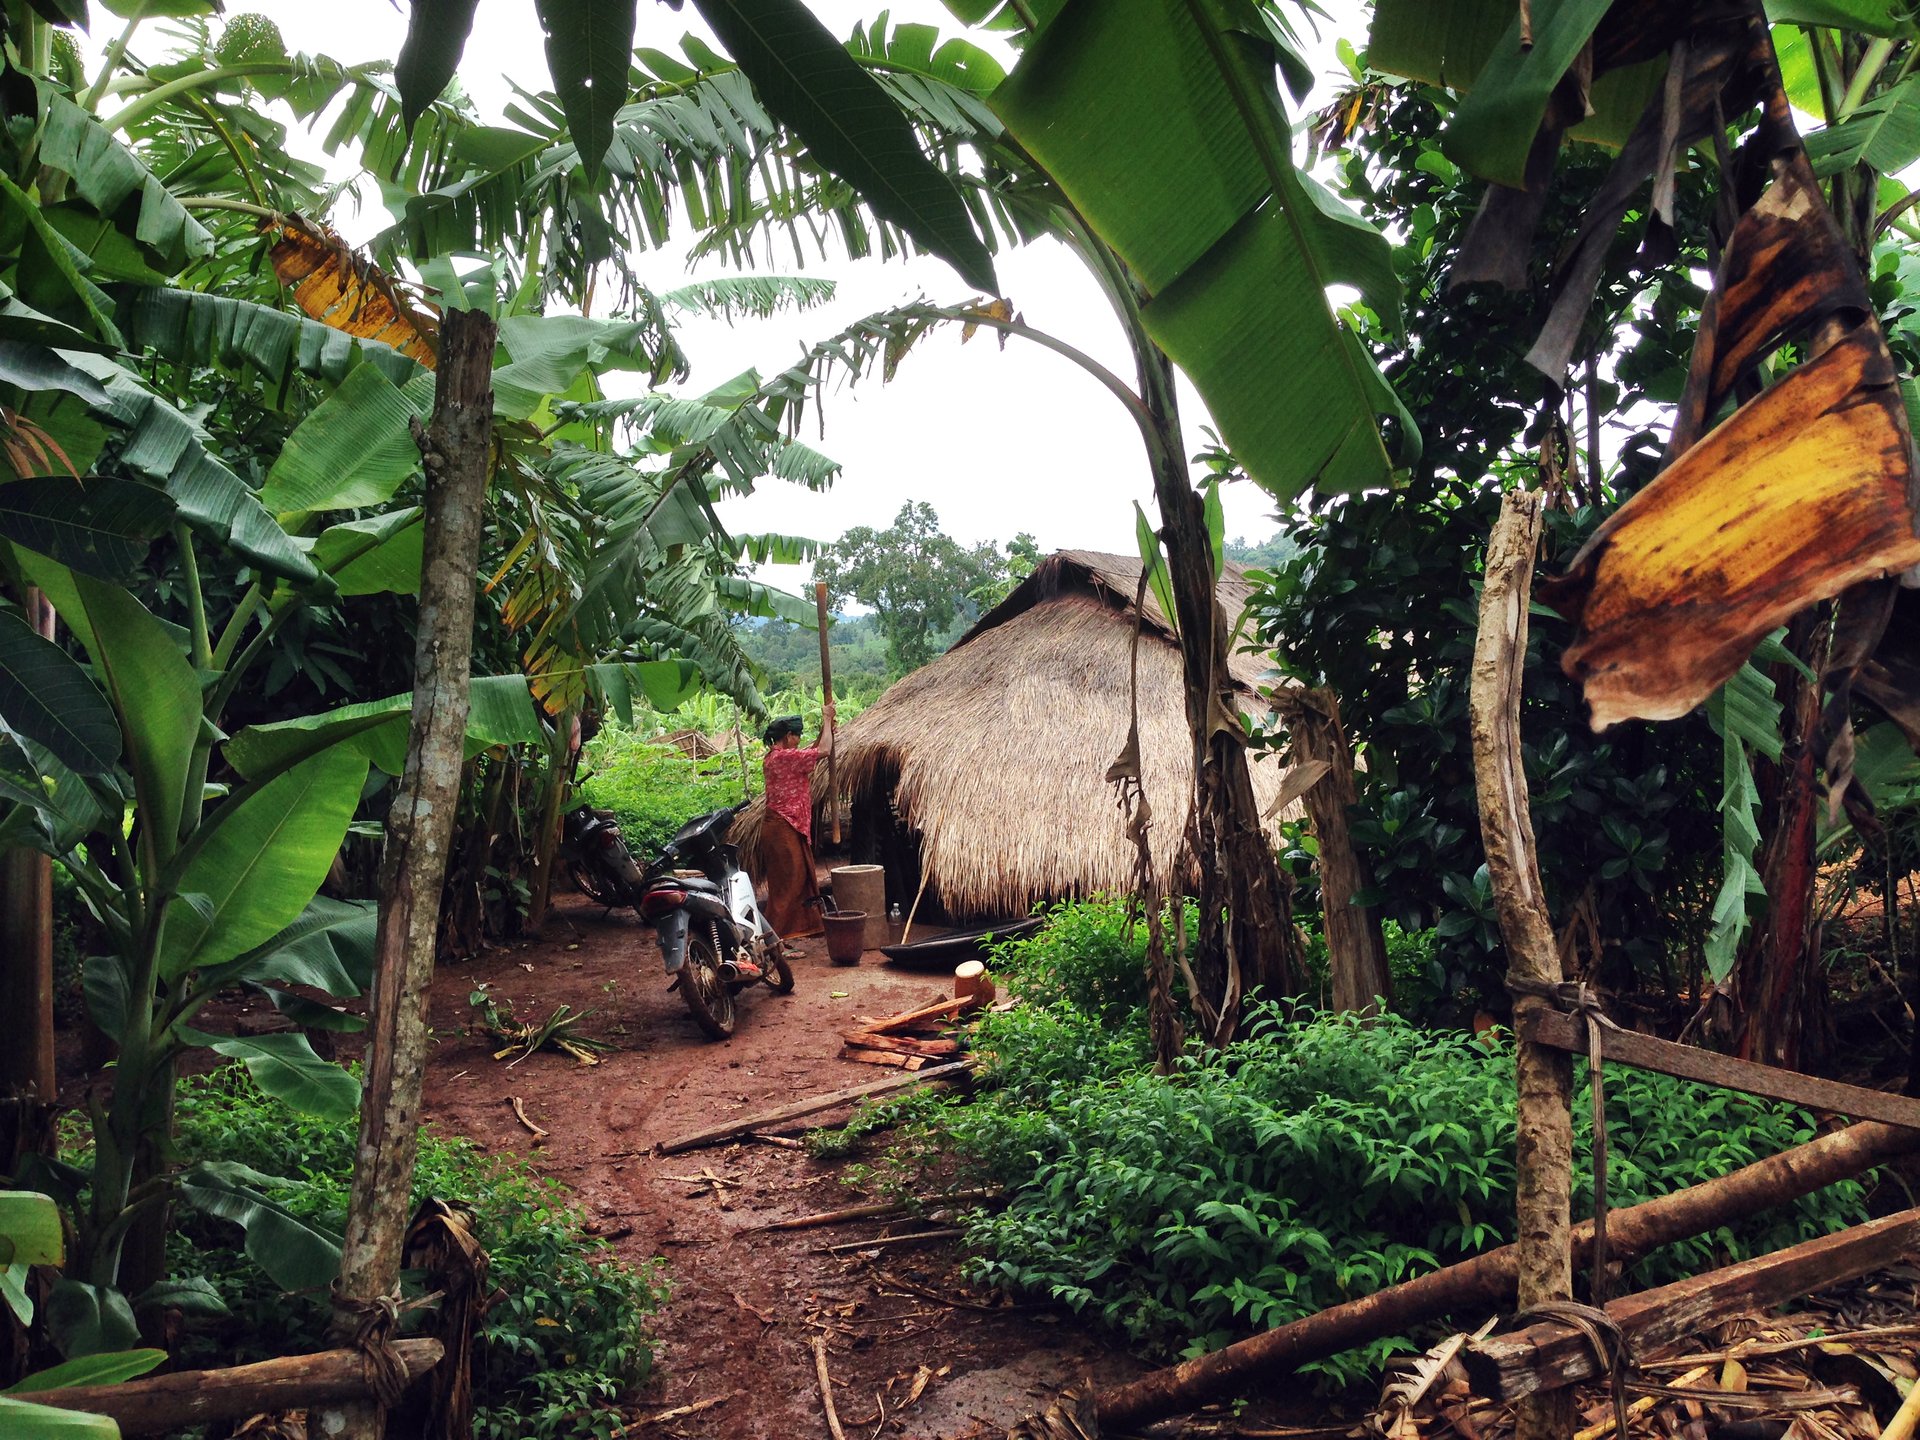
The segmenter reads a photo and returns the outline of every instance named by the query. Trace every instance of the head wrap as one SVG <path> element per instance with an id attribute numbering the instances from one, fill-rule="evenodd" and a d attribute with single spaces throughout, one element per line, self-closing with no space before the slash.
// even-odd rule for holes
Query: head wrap
<path id="1" fill-rule="evenodd" d="M 797 737 L 803 734 L 804 728 L 803 717 L 798 714 L 776 717 L 767 727 L 763 737 L 766 744 L 772 745 L 777 743 L 789 733 Z"/>

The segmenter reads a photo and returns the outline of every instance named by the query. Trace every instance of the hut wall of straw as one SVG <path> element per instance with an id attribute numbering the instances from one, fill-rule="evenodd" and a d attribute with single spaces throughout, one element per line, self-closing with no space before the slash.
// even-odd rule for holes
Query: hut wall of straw
<path id="1" fill-rule="evenodd" d="M 1191 788 L 1191 750 L 1182 701 L 1180 654 L 1150 598 L 1137 617 L 1132 604 L 1140 566 L 1121 557 L 1063 551 L 1048 561 L 944 655 L 903 679 L 839 732 L 835 782 L 842 797 L 858 796 L 891 782 L 893 810 L 918 836 L 930 894 L 952 918 L 998 918 L 1024 913 L 1037 901 L 1132 888 L 1135 853 L 1106 772 L 1125 741 L 1130 717 L 1132 648 L 1139 627 L 1139 717 L 1144 790 L 1154 816 L 1150 836 L 1155 866 L 1162 875 L 1174 864 Z M 1252 774 L 1263 808 L 1272 803 L 1283 778 L 1277 761 L 1257 760 Z M 756 801 L 734 830 L 751 869 L 762 812 Z M 1244 605 L 1244 584 L 1222 586 L 1230 624 Z M 1257 662 L 1234 665 L 1250 708 Z M 825 766 L 815 772 L 816 813 L 827 802 Z"/>

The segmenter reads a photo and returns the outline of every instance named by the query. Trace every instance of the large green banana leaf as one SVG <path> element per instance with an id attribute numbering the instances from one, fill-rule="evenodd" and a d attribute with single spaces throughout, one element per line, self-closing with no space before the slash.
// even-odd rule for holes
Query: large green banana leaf
<path id="1" fill-rule="evenodd" d="M 375 701 L 353 704 L 322 714 L 243 728 L 225 745 L 225 759 L 241 774 L 255 780 L 350 740 L 357 752 L 390 773 L 401 773 L 412 698 L 410 692 Z M 538 742 L 544 735 L 524 676 L 475 676 L 470 684 L 469 749 L 484 749 L 493 745 Z"/>
<path id="2" fill-rule="evenodd" d="M 217 1036 L 182 1027 L 181 1039 L 242 1063 L 260 1090 L 301 1112 L 336 1122 L 351 1121 L 356 1115 L 360 1097 L 360 1083 L 343 1067 L 316 1054 L 305 1034 L 297 1031 L 250 1036 Z"/>
<path id="3" fill-rule="evenodd" d="M 14 611 L 0 611 L 0 724 L 14 734 L 39 743 L 64 764 L 82 775 L 108 774 L 121 754 L 121 734 L 115 712 L 84 670 L 59 646 L 39 635 Z"/>
<path id="4" fill-rule="evenodd" d="M 168 629 L 126 590 L 76 573 L 43 556 L 24 550 L 16 552 L 28 577 L 41 588 L 60 617 L 79 638 L 116 713 L 134 781 L 136 806 L 146 843 L 162 859 L 173 852 L 180 826 L 189 766 L 202 721 L 201 682 Z"/>
<path id="5" fill-rule="evenodd" d="M 798 0 L 695 0 L 695 5 L 774 114 L 802 140 L 819 163 L 852 186 L 880 218 L 898 225 L 917 241 L 950 262 L 970 286 L 991 295 L 998 290 L 991 257 L 954 182 L 927 158 L 907 117 L 877 82 Z"/>
<path id="6" fill-rule="evenodd" d="M 1417 434 L 1378 372 L 1330 307 L 1328 286 L 1353 283 L 1386 326 L 1398 327 L 1401 306 L 1387 241 L 1297 172 L 1274 79 L 1276 58 L 1265 37 L 1239 28 L 1229 7 L 1166 4 L 1159 0 L 1082 0 L 1067 4 L 1037 38 L 991 104 L 1010 132 L 1059 185 L 1098 235 L 1119 254 L 1149 295 L 1141 316 L 1148 333 L 1195 382 L 1231 450 L 1268 491 L 1288 499 L 1310 486 L 1337 493 L 1386 483 L 1393 468 L 1417 453 Z M 1394 415 L 1398 433 L 1391 451 L 1379 422 Z"/>
<path id="7" fill-rule="evenodd" d="M 399 387 L 376 364 L 363 362 L 289 435 L 264 484 L 259 499 L 267 509 L 282 515 L 383 505 L 421 463 L 410 422 L 427 418 L 433 402 L 434 376 L 424 372 Z"/>
<path id="8" fill-rule="evenodd" d="M 137 352 L 150 349 L 171 360 L 192 364 L 249 365 L 268 378 L 279 391 L 297 371 L 338 385 L 362 361 L 376 365 L 393 383 L 404 384 L 422 371 L 419 363 L 379 342 L 361 339 L 310 318 L 246 300 L 171 287 L 132 287 L 115 291 L 116 317 L 129 346 Z"/>
<path id="9" fill-rule="evenodd" d="M 411 506 L 331 526 L 316 539 L 311 556 L 318 567 L 333 580 L 341 596 L 354 596 L 381 593 L 413 594 L 419 589 L 423 559 L 423 512 L 419 506 Z"/>
<path id="10" fill-rule="evenodd" d="M 210 532 L 216 539 L 265 572 L 305 584 L 318 578 L 313 565 L 243 480 L 208 450 L 204 435 L 193 422 L 116 363 L 96 355 L 69 355 L 70 361 L 103 383 L 110 401 L 98 412 L 124 430 L 119 461 L 128 469 L 160 485 L 173 500 L 182 518 Z"/>
<path id="11" fill-rule="evenodd" d="M 175 1191 L 181 1200 L 200 1212 L 240 1225 L 245 1233 L 245 1251 L 276 1284 L 289 1291 L 324 1290 L 337 1275 L 340 1255 L 338 1236 L 297 1215 L 265 1193 L 293 1183 L 259 1173 L 235 1162 L 202 1161 L 179 1175 Z"/>
<path id="12" fill-rule="evenodd" d="M 50 94 L 44 118 L 40 154 L 43 163 L 70 176 L 74 193 L 143 247 L 155 263 L 172 273 L 191 261 L 213 254 L 214 238 L 128 147 L 120 142 L 84 109 L 63 95 Z"/>
<path id="13" fill-rule="evenodd" d="M 167 530 L 176 510 L 164 492 L 153 486 L 111 477 L 92 477 L 83 482 L 54 475 L 0 484 L 0 537 L 50 557 L 72 569 L 109 582 L 125 582 L 145 558 L 151 540 Z"/>
<path id="14" fill-rule="evenodd" d="M 222 964 L 273 936 L 300 916 L 324 879 L 351 822 L 368 769 L 367 755 L 351 746 L 333 746 L 301 762 L 261 786 L 239 791 L 203 822 L 173 888 L 175 898 L 168 909 L 159 959 L 160 974 L 169 981 L 191 970 Z"/>

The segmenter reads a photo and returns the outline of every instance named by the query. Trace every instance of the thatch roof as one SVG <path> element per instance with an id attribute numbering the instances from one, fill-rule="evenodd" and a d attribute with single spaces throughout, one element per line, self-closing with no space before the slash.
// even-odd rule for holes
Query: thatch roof
<path id="1" fill-rule="evenodd" d="M 898 682 L 839 732 L 835 782 L 843 797 L 891 784 L 896 813 L 921 836 L 921 859 L 940 903 L 954 917 L 1018 915 L 1042 899 L 1131 888 L 1135 856 L 1106 773 L 1127 737 L 1138 559 L 1067 550 L 1053 555 L 941 657 Z M 1191 783 L 1190 742 L 1184 715 L 1179 651 L 1149 591 L 1140 619 L 1139 710 L 1144 789 L 1154 816 L 1151 837 L 1156 867 L 1164 874 L 1174 859 Z M 1219 587 L 1231 627 L 1243 612 L 1249 588 L 1235 566 Z M 1254 788 L 1265 807 L 1280 789 L 1280 766 L 1266 759 L 1253 765 Z M 1250 710 L 1262 666 L 1251 657 L 1236 657 L 1232 669 Z M 751 866 L 762 811 L 757 801 L 735 828 Z M 825 801 L 825 766 L 815 772 L 816 806 Z"/>

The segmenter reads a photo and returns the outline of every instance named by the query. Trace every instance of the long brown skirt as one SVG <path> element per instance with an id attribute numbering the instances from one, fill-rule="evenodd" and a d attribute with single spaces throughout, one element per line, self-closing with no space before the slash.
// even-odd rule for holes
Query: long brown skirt
<path id="1" fill-rule="evenodd" d="M 814 854 L 809 843 L 787 820 L 769 811 L 764 821 L 760 847 L 768 897 L 763 912 L 768 922 L 783 939 L 822 934 L 823 903 L 817 883 Z"/>

